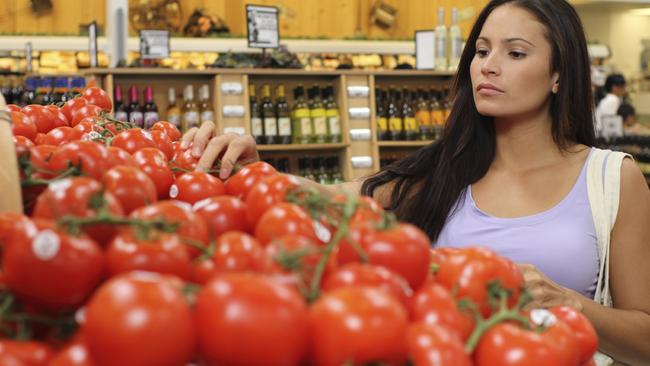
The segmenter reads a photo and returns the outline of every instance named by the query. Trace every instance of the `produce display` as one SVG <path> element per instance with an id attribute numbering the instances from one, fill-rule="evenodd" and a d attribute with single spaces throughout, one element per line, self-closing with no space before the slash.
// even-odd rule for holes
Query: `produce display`
<path id="1" fill-rule="evenodd" d="M 193 171 L 199 159 L 179 146 L 180 132 L 173 124 L 160 120 L 148 131 L 111 117 L 112 101 L 102 89 L 93 86 L 61 106 L 10 106 L 26 214 L 0 213 L 1 272 L 0 277 L 0 365 L 96 366 L 275 365 L 554 365 L 589 366 L 599 343 L 593 327 L 583 315 L 572 308 L 528 309 L 523 276 L 515 264 L 487 249 L 432 249 L 428 236 L 411 224 L 401 223 L 370 198 L 347 194 L 331 196 L 302 187 L 298 178 L 280 173 L 263 161 L 240 166 L 226 182 L 218 179 L 219 165 L 206 172 Z"/>

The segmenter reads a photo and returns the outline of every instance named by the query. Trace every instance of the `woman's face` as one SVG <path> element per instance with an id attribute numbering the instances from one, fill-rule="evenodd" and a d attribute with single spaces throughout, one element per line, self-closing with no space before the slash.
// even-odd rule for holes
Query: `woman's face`
<path id="1" fill-rule="evenodd" d="M 533 116 L 548 110 L 548 101 L 552 92 L 557 92 L 558 73 L 551 74 L 551 46 L 545 36 L 545 27 L 528 11 L 514 5 L 505 5 L 497 8 L 489 15 L 476 42 L 476 51 L 470 68 L 474 99 L 478 112 L 483 115 L 502 118 Z"/>

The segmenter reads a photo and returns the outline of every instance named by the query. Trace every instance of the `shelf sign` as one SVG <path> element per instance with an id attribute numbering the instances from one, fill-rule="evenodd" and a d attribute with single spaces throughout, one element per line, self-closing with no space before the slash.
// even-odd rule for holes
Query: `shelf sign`
<path id="1" fill-rule="evenodd" d="M 354 141 L 370 141 L 371 139 L 371 130 L 369 129 L 350 129 L 350 139 Z"/>
<path id="2" fill-rule="evenodd" d="M 140 53 L 142 59 L 160 59 L 169 57 L 170 49 L 169 37 L 170 37 L 168 30 L 140 30 Z"/>
<path id="3" fill-rule="evenodd" d="M 278 7 L 251 5 L 246 5 L 247 23 L 247 31 L 248 47 L 255 48 L 276 48 L 279 46 Z"/>
<path id="4" fill-rule="evenodd" d="M 435 63 L 435 34 L 433 30 L 415 31 L 416 69 L 423 70 L 430 70 L 434 69 Z"/>
<path id="5" fill-rule="evenodd" d="M 372 168 L 372 157 L 368 156 L 354 156 L 352 157 L 351 158 L 351 164 L 353 168 L 360 169 L 365 169 Z"/>
<path id="6" fill-rule="evenodd" d="M 226 117 L 243 117 L 245 113 L 245 111 L 244 106 L 240 105 L 224 105 L 223 108 L 223 116 Z"/>
<path id="7" fill-rule="evenodd" d="M 369 89 L 368 86 L 348 86 L 347 88 L 349 97 L 368 97 L 369 93 Z"/>
<path id="8" fill-rule="evenodd" d="M 97 24 L 94 20 L 88 27 L 89 54 L 89 65 L 94 68 L 98 66 L 98 61 L 97 38 Z"/>
<path id="9" fill-rule="evenodd" d="M 365 119 L 370 118 L 370 108 L 366 107 L 352 107 L 354 108 L 349 108 L 349 114 L 350 118 L 357 119 Z"/>
<path id="10" fill-rule="evenodd" d="M 237 135 L 241 136 L 245 134 L 246 132 L 244 127 L 240 127 L 234 126 L 235 127 L 230 126 L 232 127 L 224 127 L 224 134 L 231 133 L 237 134 Z"/>
<path id="11" fill-rule="evenodd" d="M 243 87 L 241 83 L 235 82 L 223 82 L 221 86 L 222 94 L 227 95 L 241 95 L 243 91 Z"/>

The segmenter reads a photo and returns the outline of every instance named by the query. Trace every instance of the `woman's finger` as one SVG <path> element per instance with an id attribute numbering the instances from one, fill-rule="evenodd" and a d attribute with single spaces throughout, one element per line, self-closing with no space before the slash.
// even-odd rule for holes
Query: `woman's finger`
<path id="1" fill-rule="evenodd" d="M 210 140 L 214 135 L 216 131 L 216 126 L 213 122 L 209 121 L 205 121 L 200 127 L 193 140 L 193 144 L 192 155 L 196 157 L 200 157 L 203 151 Z"/>
<path id="2" fill-rule="evenodd" d="M 223 135 L 217 136 L 211 139 L 197 164 L 196 170 L 203 171 L 207 171 L 211 168 L 215 161 L 223 150 L 227 146 L 234 140 L 238 137 L 236 136 L 238 135 L 230 134 Z"/>
<path id="3" fill-rule="evenodd" d="M 181 149 L 187 149 L 194 138 L 198 130 L 198 128 L 196 127 L 192 127 L 194 128 L 191 128 L 182 136 L 181 141 Z"/>

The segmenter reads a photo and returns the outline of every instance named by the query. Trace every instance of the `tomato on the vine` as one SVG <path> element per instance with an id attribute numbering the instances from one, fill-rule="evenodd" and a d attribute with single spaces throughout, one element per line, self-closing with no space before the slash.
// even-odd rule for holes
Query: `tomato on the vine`
<path id="1" fill-rule="evenodd" d="M 253 187 L 256 184 L 266 177 L 278 174 L 277 170 L 267 163 L 262 161 L 254 162 L 243 167 L 226 181 L 226 189 L 228 194 L 235 196 L 243 200 L 245 200 L 248 193 Z"/>
<path id="2" fill-rule="evenodd" d="M 151 136 L 155 143 L 157 148 L 165 154 L 167 160 L 172 160 L 174 156 L 174 148 L 172 140 L 167 135 L 164 131 L 156 130 L 149 130 Z"/>
<path id="3" fill-rule="evenodd" d="M 138 167 L 136 161 L 133 156 L 124 150 L 120 148 L 112 146 L 108 148 L 109 154 L 110 165 L 113 167 L 121 165 L 127 166 Z"/>
<path id="4" fill-rule="evenodd" d="M 174 176 L 164 155 L 162 152 L 155 148 L 145 148 L 136 152 L 133 157 L 138 167 L 146 174 L 150 177 L 156 186 L 157 193 L 159 199 L 165 199 L 169 197 L 169 191 L 174 180 Z"/>
<path id="5" fill-rule="evenodd" d="M 175 277 L 146 272 L 131 272 L 111 278 L 96 291 L 86 306 L 84 330 L 85 340 L 92 359 L 99 366 L 139 366 L 143 365 L 174 366 L 184 365 L 192 359 L 196 344 L 195 329 L 192 312 L 189 305 L 183 297 Z"/>
<path id="6" fill-rule="evenodd" d="M 35 123 L 28 116 L 21 112 L 16 111 L 12 111 L 11 114 L 12 122 L 11 126 L 12 130 L 14 136 L 23 136 L 27 138 L 33 142 L 37 135 L 38 129 Z"/>
<path id="7" fill-rule="evenodd" d="M 98 117 L 101 115 L 102 109 L 95 105 L 87 104 L 71 110 L 72 118 L 68 121 L 70 121 L 70 126 L 74 127 L 83 120 L 87 117 Z"/>
<path id="8" fill-rule="evenodd" d="M 211 239 L 215 239 L 225 232 L 232 231 L 238 231 L 247 232 L 246 218 L 246 204 L 236 197 L 225 195 L 221 196 L 211 197 L 197 202 L 193 205 L 193 209 L 205 222 L 208 228 Z"/>
<path id="9" fill-rule="evenodd" d="M 75 124 L 72 124 L 74 112 L 79 109 L 87 105 L 89 102 L 85 99 L 80 97 L 69 100 L 61 107 L 61 111 L 66 117 L 72 126 Z"/>
<path id="10" fill-rule="evenodd" d="M 158 121 L 151 127 L 150 131 L 161 131 L 166 133 L 169 138 L 173 141 L 177 141 L 181 138 L 181 133 L 177 127 L 173 124 L 169 122 L 165 121 Z"/>
<path id="11" fill-rule="evenodd" d="M 101 179 L 102 175 L 111 167 L 108 148 L 101 144 L 89 141 L 73 141 L 60 146 L 53 154 L 49 163 L 51 168 L 57 172 L 64 172 L 71 166 L 76 166 L 86 175 L 98 180 Z"/>
<path id="12" fill-rule="evenodd" d="M 158 148 L 150 132 L 142 129 L 135 128 L 121 131 L 114 137 L 111 143 L 111 146 L 119 147 L 132 154 L 134 154 L 138 151 L 144 148 Z"/>
<path id="13" fill-rule="evenodd" d="M 245 273 L 231 273 L 217 276 L 205 286 L 199 295 L 196 307 L 196 322 L 198 329 L 199 349 L 209 364 L 238 365 L 300 365 L 306 355 L 308 338 L 308 313 L 307 304 L 295 290 L 277 283 L 260 275 Z"/>
<path id="14" fill-rule="evenodd" d="M 272 240 L 288 234 L 300 235 L 319 243 L 319 239 L 316 234 L 315 229 L 314 222 L 311 218 L 301 207 L 291 203 L 281 202 L 271 207 L 262 214 L 257 223 L 255 230 L 255 236 L 264 246 Z"/>
<path id="15" fill-rule="evenodd" d="M 292 189 L 299 187 L 300 181 L 294 176 L 277 174 L 264 178 L 251 189 L 246 197 L 247 215 L 247 223 L 250 229 L 256 228 L 258 221 L 265 211 L 278 203 L 285 201 L 287 192 Z"/>
<path id="16" fill-rule="evenodd" d="M 35 341 L 20 341 L 5 339 L 0 339 L 0 357 L 6 357 L 4 358 L 0 358 L 4 363 L 0 363 L 4 366 L 11 366 L 15 365 L 20 366 L 29 366 L 46 365 L 53 356 L 54 352 L 51 347 L 44 343 Z M 8 362 L 14 362 L 13 364 Z"/>
<path id="17" fill-rule="evenodd" d="M 110 96 L 102 89 L 98 87 L 88 87 L 82 92 L 82 97 L 87 100 L 89 104 L 95 105 L 99 107 L 106 112 L 110 112 L 112 109 L 112 104 Z"/>
<path id="18" fill-rule="evenodd" d="M 193 204 L 204 199 L 225 194 L 225 186 L 221 180 L 205 172 L 194 171 L 183 174 L 177 178 L 175 182 L 170 188 L 169 197 L 175 199 Z"/>
<path id="19" fill-rule="evenodd" d="M 106 190 L 114 195 L 120 203 L 123 209 L 125 214 L 129 214 L 135 209 L 157 201 L 157 195 L 156 188 L 152 180 L 143 172 L 139 169 L 131 166 L 122 166 L 113 167 L 102 176 L 102 182 Z"/>
<path id="20" fill-rule="evenodd" d="M 268 262 L 263 248 L 259 242 L 253 237 L 245 233 L 236 231 L 230 231 L 218 237 L 215 243 L 215 248 L 211 258 L 215 265 L 215 273 L 228 272 L 261 272 L 265 270 Z"/>
<path id="21" fill-rule="evenodd" d="M 567 324 L 571 329 L 578 343 L 578 347 L 580 355 L 580 362 L 585 363 L 591 360 L 598 347 L 598 336 L 593 326 L 585 315 L 573 308 L 566 306 L 557 306 L 547 309 L 561 321 Z"/>
<path id="22" fill-rule="evenodd" d="M 7 285 L 15 295 L 26 303 L 50 310 L 72 309 L 81 304 L 101 280 L 105 270 L 105 259 L 102 250 L 95 242 L 84 236 L 70 236 L 55 227 L 54 222 L 43 220 L 36 220 L 31 224 L 21 226 L 22 232 L 15 231 L 5 248 L 2 264 Z"/>
<path id="23" fill-rule="evenodd" d="M 408 355 L 414 365 L 421 366 L 443 366 L 447 365 L 462 366 L 470 366 L 473 364 L 469 356 L 464 349 L 464 345 L 454 332 L 443 326 L 438 326 L 415 322 L 409 325 L 406 335 L 406 346 Z"/>
<path id="24" fill-rule="evenodd" d="M 81 139 L 82 134 L 80 131 L 68 126 L 63 126 L 61 127 L 57 127 L 51 130 L 46 134 L 38 141 L 38 145 L 52 145 L 57 146 L 74 141 Z"/>

